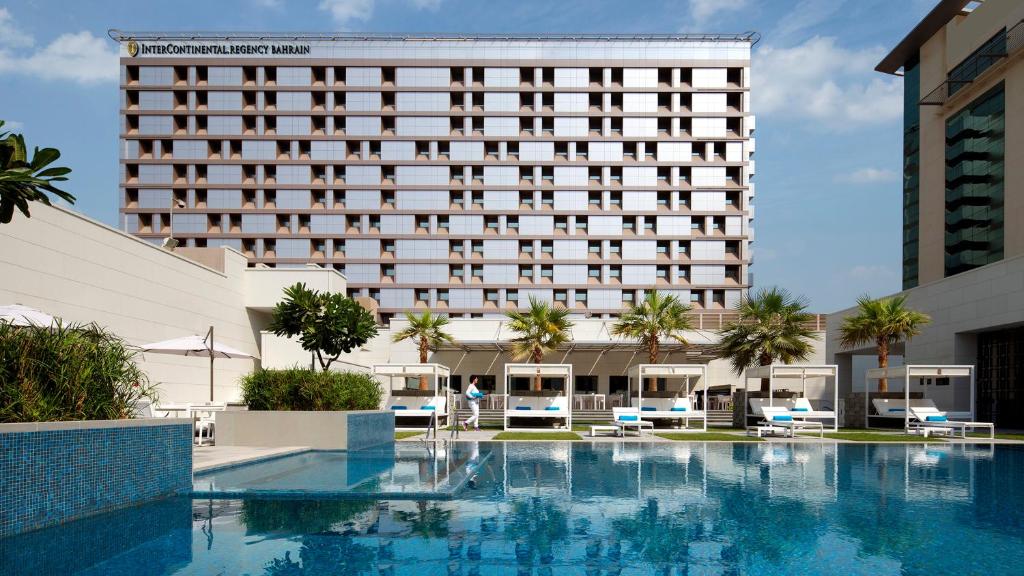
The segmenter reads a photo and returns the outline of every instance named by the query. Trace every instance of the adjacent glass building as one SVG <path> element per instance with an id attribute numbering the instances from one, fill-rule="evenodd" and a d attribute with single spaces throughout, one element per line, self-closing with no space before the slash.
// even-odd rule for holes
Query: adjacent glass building
<path id="1" fill-rule="evenodd" d="M 351 294 L 375 298 L 383 316 L 426 306 L 456 316 L 485 317 L 521 307 L 534 297 L 592 316 L 611 316 L 652 289 L 673 293 L 700 310 L 728 309 L 748 287 L 753 218 L 754 118 L 750 111 L 750 50 L 756 35 L 540 36 L 490 36 L 256 35 L 150 34 L 111 31 L 121 45 L 121 209 L 125 231 L 157 243 L 172 235 L 184 246 L 229 246 L 247 255 L 252 266 L 303 266 L 312 263 L 344 272 Z"/>

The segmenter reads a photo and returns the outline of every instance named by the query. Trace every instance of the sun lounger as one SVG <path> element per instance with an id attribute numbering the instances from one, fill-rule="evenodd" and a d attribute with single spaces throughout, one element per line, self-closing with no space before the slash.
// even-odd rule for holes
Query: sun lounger
<path id="1" fill-rule="evenodd" d="M 563 424 L 567 426 L 570 413 L 569 406 L 569 398 L 563 394 L 556 396 L 510 396 L 504 412 L 506 423 L 506 428 L 515 428 L 508 422 L 513 418 L 519 419 L 524 418 L 541 418 L 546 419 L 555 418 L 563 420 Z"/>
<path id="2" fill-rule="evenodd" d="M 948 414 L 933 407 L 912 407 L 910 409 L 913 420 L 911 426 L 927 434 L 927 430 L 944 429 L 952 429 L 960 432 L 962 437 L 966 438 L 967 429 L 988 428 L 990 438 L 994 438 L 994 427 L 993 423 L 950 420 Z"/>
<path id="3" fill-rule="evenodd" d="M 688 426 L 690 419 L 704 419 L 704 411 L 694 410 L 688 397 L 677 397 L 675 398 L 643 398 L 643 405 L 640 410 L 642 417 L 649 420 L 660 419 L 677 420 L 680 425 Z"/>
<path id="4" fill-rule="evenodd" d="M 410 425 L 410 421 L 416 418 L 429 418 L 436 415 L 439 427 L 447 423 L 447 399 L 445 395 L 431 396 L 409 396 L 393 393 L 387 402 L 385 409 L 395 412 L 396 428 Z"/>
<path id="5" fill-rule="evenodd" d="M 613 407 L 613 424 L 619 428 L 619 435 L 623 437 L 628 429 L 636 429 L 638 437 L 644 428 L 649 428 L 653 430 L 653 422 L 640 419 L 640 412 L 635 408 Z"/>
<path id="6" fill-rule="evenodd" d="M 784 407 L 774 406 L 764 406 L 761 408 L 764 419 L 757 425 L 781 428 L 789 432 L 789 437 L 794 437 L 796 431 L 808 430 L 813 431 L 818 431 L 820 437 L 823 437 L 823 425 L 819 422 L 806 421 L 794 418 L 793 413 Z"/>

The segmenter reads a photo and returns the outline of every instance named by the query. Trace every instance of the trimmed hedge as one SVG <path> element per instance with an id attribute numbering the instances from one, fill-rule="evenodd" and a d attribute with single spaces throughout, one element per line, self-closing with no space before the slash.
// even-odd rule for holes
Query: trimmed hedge
<path id="1" fill-rule="evenodd" d="M 383 392 L 379 382 L 369 375 L 355 372 L 317 371 L 299 368 L 286 369 L 261 369 L 244 376 L 241 382 L 244 401 L 250 410 L 311 411 L 375 410 L 380 407 Z"/>
<path id="2" fill-rule="evenodd" d="M 134 362 L 135 352 L 119 338 L 96 325 L 59 325 L 52 328 L 18 327 L 0 321 L 0 423 L 122 419 L 134 417 L 136 402 L 146 399 L 156 402 L 155 389 Z"/>

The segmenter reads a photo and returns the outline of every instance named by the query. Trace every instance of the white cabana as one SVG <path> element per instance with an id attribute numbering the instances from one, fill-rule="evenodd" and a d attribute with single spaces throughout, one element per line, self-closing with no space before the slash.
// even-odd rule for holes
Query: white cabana
<path id="1" fill-rule="evenodd" d="M 29 326 L 48 328 L 55 325 L 55 321 L 54 317 L 39 310 L 18 304 L 0 306 L 0 322 L 8 323 L 14 326 L 28 327 Z"/>
<path id="2" fill-rule="evenodd" d="M 938 379 L 949 379 L 951 387 L 953 378 L 969 379 L 969 409 L 965 411 L 946 410 L 944 414 L 952 420 L 966 420 L 973 421 L 975 417 L 975 400 L 976 386 L 974 365 L 905 365 L 893 367 L 868 369 L 865 376 L 865 426 L 869 427 L 869 418 L 874 417 L 903 419 L 905 431 L 910 431 L 912 421 L 911 408 L 936 408 L 934 400 L 926 397 L 911 399 L 910 380 L 930 379 L 933 383 L 937 383 Z M 876 382 L 883 378 L 887 379 L 890 385 L 894 382 L 901 382 L 903 387 L 903 399 L 883 398 L 871 398 L 871 382 Z M 875 408 L 876 414 L 871 415 L 871 408 Z"/>
<path id="3" fill-rule="evenodd" d="M 214 341 L 214 329 L 212 325 L 205 337 L 193 335 L 142 345 L 140 349 L 144 352 L 172 355 L 206 357 L 210 358 L 209 371 L 210 402 L 214 402 L 214 362 L 215 358 L 234 359 L 253 359 L 255 356 Z"/>
<path id="4" fill-rule="evenodd" d="M 431 416 L 435 416 L 439 427 L 449 422 L 449 389 L 450 371 L 448 367 L 440 364 L 420 364 L 388 364 L 372 365 L 371 372 L 374 376 L 388 379 L 388 398 L 384 409 L 395 412 L 396 428 L 411 429 L 429 429 Z M 417 389 L 411 389 L 406 387 L 410 379 L 414 379 L 418 383 L 420 377 L 427 377 L 431 382 L 428 392 L 433 391 L 425 395 Z M 399 426 L 399 422 L 404 420 L 403 425 L 416 418 L 426 418 L 427 422 L 425 427 L 417 427 Z M 395 377 L 403 382 L 403 388 L 396 391 L 393 387 Z"/>
<path id="5" fill-rule="evenodd" d="M 639 364 L 628 368 L 628 385 L 627 394 L 631 402 L 633 385 L 638 391 L 636 407 L 642 419 L 664 419 L 679 420 L 684 430 L 688 429 L 689 420 L 700 418 L 703 424 L 700 431 L 707 431 L 707 409 L 706 405 L 700 410 L 694 410 L 694 391 L 690 386 L 691 380 L 703 381 L 703 402 L 707 402 L 707 366 L 702 364 Z M 682 379 L 682 384 L 672 398 L 644 398 L 643 381 L 647 378 Z"/>
<path id="6" fill-rule="evenodd" d="M 767 379 L 769 383 L 769 398 L 751 398 L 746 394 L 744 424 L 749 429 L 749 419 L 764 416 L 760 409 L 764 406 L 774 407 L 779 406 L 785 407 L 792 415 L 794 419 L 805 420 L 832 420 L 834 431 L 838 430 L 838 365 L 801 365 L 771 364 L 773 365 L 751 367 L 744 371 L 744 390 L 749 391 L 749 381 Z M 832 403 L 831 410 L 824 406 L 813 407 L 807 397 L 807 380 L 816 378 L 832 379 Z M 785 398 L 775 399 L 775 392 L 781 382 L 793 382 L 800 381 L 800 397 L 795 399 Z"/>
<path id="7" fill-rule="evenodd" d="M 573 379 L 573 368 L 571 364 L 506 364 L 504 369 L 505 391 L 507 398 L 504 411 L 503 428 L 509 430 L 510 418 L 555 418 L 565 420 L 565 430 L 572 430 L 571 402 Z M 514 377 L 528 378 L 532 380 L 537 377 L 543 378 L 562 378 L 565 383 L 562 393 L 553 396 L 517 395 L 512 393 L 511 386 Z"/>

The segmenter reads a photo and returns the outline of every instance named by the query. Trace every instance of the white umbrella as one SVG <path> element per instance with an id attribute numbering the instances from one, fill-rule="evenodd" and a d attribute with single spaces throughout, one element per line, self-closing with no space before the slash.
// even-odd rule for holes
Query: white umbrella
<path id="1" fill-rule="evenodd" d="M 23 326 L 52 327 L 55 323 L 54 317 L 36 309 L 18 304 L 0 306 L 0 322 L 8 322 L 15 326 Z"/>
<path id="2" fill-rule="evenodd" d="M 214 398 L 213 378 L 214 374 L 214 358 L 255 358 L 254 356 L 222 344 L 214 342 L 212 325 L 205 337 L 192 335 L 139 346 L 142 351 L 162 354 L 206 357 L 210 357 L 210 401 L 212 402 Z"/>

